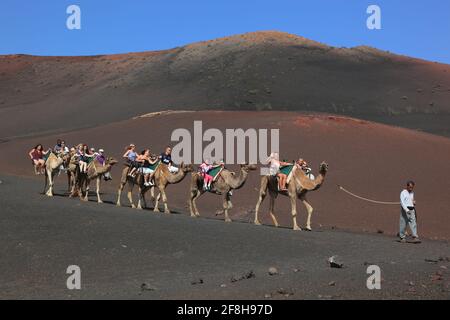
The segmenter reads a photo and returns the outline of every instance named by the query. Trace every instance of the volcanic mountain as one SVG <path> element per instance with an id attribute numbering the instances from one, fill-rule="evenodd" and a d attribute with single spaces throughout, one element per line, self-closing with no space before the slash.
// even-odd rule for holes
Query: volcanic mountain
<path id="1" fill-rule="evenodd" d="M 450 118 L 450 65 L 435 63 L 393 54 L 368 47 L 341 48 L 333 47 L 290 34 L 270 31 L 250 33 L 197 43 L 162 51 L 109 55 L 70 57 L 15 55 L 0 56 L 0 137 L 3 141 L 25 136 L 31 136 L 65 131 L 105 124 L 160 110 L 237 110 L 274 111 L 279 110 L 333 113 L 383 122 L 450 136 L 448 125 Z"/>

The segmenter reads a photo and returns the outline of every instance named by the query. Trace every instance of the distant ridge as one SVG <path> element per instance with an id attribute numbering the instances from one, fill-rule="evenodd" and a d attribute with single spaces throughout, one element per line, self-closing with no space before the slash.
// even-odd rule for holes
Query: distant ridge
<path id="1" fill-rule="evenodd" d="M 122 54 L 73 57 L 52 57 L 21 55 L 0 55 L 0 139 L 61 129 L 62 122 L 67 130 L 118 121 L 161 110 L 281 110 L 334 113 L 405 126 L 445 135 L 450 113 L 450 65 L 431 62 L 394 54 L 369 47 L 337 48 L 298 36 L 276 31 L 260 31 L 198 42 L 167 50 Z M 17 123 L 10 120 L 16 116 L 21 118 Z"/>

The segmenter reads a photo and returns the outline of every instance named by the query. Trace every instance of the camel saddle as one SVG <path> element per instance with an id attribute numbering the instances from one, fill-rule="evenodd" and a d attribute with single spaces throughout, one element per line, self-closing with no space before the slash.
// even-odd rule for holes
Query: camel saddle
<path id="1" fill-rule="evenodd" d="M 288 186 L 291 179 L 296 168 L 294 164 L 289 164 L 291 165 L 281 166 L 280 169 L 280 173 L 287 175 L 286 186 Z M 276 178 L 277 183 L 277 187 L 278 185 L 279 178 L 277 175 L 276 177 L 272 177 L 272 178 Z"/>
<path id="2" fill-rule="evenodd" d="M 149 164 L 151 165 L 147 168 L 149 168 L 154 171 L 155 171 L 161 162 L 159 159 L 158 161 L 157 161 L 153 164 Z"/>
<path id="3" fill-rule="evenodd" d="M 213 177 L 213 181 L 214 183 L 217 179 L 217 178 L 223 169 L 223 167 L 221 166 L 217 166 L 219 167 L 213 168 L 207 173 Z"/>

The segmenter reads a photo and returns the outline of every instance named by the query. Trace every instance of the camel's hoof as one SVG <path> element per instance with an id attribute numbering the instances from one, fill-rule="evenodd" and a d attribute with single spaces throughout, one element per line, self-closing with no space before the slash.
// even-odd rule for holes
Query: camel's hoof
<path id="1" fill-rule="evenodd" d="M 278 228 L 279 226 L 279 224 L 274 224 L 274 227 Z"/>
<path id="2" fill-rule="evenodd" d="M 255 220 L 254 223 L 256 225 L 261 225 L 261 223 L 257 220 Z"/>
<path id="3" fill-rule="evenodd" d="M 299 227 L 294 227 L 293 230 L 296 231 L 301 231 L 303 230 Z"/>
<path id="4" fill-rule="evenodd" d="M 311 231 L 313 230 L 309 227 L 307 227 L 306 226 L 305 231 Z"/>
<path id="5" fill-rule="evenodd" d="M 120 203 L 116 203 L 117 208 L 118 207 L 121 207 L 121 204 Z"/>
<path id="6" fill-rule="evenodd" d="M 227 223 L 231 223 L 233 221 L 230 219 L 225 219 L 226 224 Z"/>
<path id="7" fill-rule="evenodd" d="M 99 202 L 98 200 L 98 203 L 102 203 L 104 202 L 100 200 Z"/>
<path id="8" fill-rule="evenodd" d="M 131 205 L 131 208 L 136 209 L 136 206 L 135 205 Z"/>
<path id="9" fill-rule="evenodd" d="M 168 211 L 164 211 L 165 214 L 171 214 L 171 212 L 167 210 Z"/>
<path id="10" fill-rule="evenodd" d="M 137 207 L 138 210 L 142 210 L 143 208 L 140 206 Z"/>
<path id="11" fill-rule="evenodd" d="M 197 215 L 193 214 L 191 214 L 190 217 L 193 218 L 197 218 Z"/>

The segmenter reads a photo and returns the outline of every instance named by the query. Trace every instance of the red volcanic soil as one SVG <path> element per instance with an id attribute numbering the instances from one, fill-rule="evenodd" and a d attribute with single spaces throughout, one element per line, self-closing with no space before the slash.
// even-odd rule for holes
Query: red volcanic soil
<path id="1" fill-rule="evenodd" d="M 396 234 L 400 209 L 398 205 L 382 205 L 361 201 L 338 190 L 338 184 L 364 197 L 385 201 L 397 201 L 406 180 L 412 179 L 416 181 L 416 198 L 418 210 L 419 232 L 421 236 L 434 239 L 450 239 L 449 209 L 450 199 L 447 194 L 450 189 L 450 175 L 447 170 L 450 159 L 450 139 L 401 128 L 333 115 L 308 115 L 292 112 L 200 111 L 194 112 L 165 113 L 118 122 L 98 127 L 68 132 L 63 134 L 21 139 L 0 144 L 0 167 L 2 172 L 9 174 L 32 176 L 32 168 L 26 152 L 37 143 L 43 143 L 45 147 L 52 146 L 57 138 L 63 138 L 70 144 L 84 142 L 96 148 L 104 148 L 109 155 L 120 158 L 125 145 L 133 142 L 141 149 L 148 147 L 155 153 L 160 152 L 170 141 L 172 130 L 184 127 L 192 132 L 194 120 L 203 120 L 203 129 L 217 128 L 223 131 L 227 128 L 249 128 L 262 129 L 279 128 L 281 157 L 285 159 L 294 159 L 301 157 L 307 159 L 316 174 L 320 162 L 324 160 L 330 165 L 324 185 L 317 191 L 310 193 L 309 199 L 315 210 L 312 217 L 313 229 L 336 227 L 350 230 Z M 234 220 L 252 221 L 259 185 L 259 171 L 254 171 L 243 188 L 234 192 L 231 216 Z M 187 201 L 189 189 L 189 178 L 179 184 L 168 186 L 169 206 L 179 212 L 187 213 Z M 221 208 L 222 198 L 208 193 L 198 200 L 201 216 L 214 217 L 215 211 Z M 276 212 L 283 225 L 291 228 L 290 208 L 287 197 L 280 196 L 276 203 Z M 116 193 L 121 163 L 113 169 L 114 181 L 104 184 L 104 192 Z M 305 226 L 306 214 L 304 206 L 298 203 L 300 225 Z M 65 192 L 65 177 L 59 177 L 56 183 L 58 193 Z M 267 198 L 262 207 L 263 222 L 271 224 L 267 214 L 268 202 Z M 128 204 L 124 196 L 121 202 Z M 66 201 L 79 201 L 73 198 Z"/>
<path id="2" fill-rule="evenodd" d="M 281 32 L 267 31 L 238 35 L 196 43 L 163 51 L 79 57 L 43 57 L 23 55 L 0 56 L 0 140 L 89 127 L 125 120 L 141 114 L 167 109 L 182 110 L 235 110 L 274 111 L 278 110 L 334 113 L 383 122 L 450 136 L 447 125 L 450 120 L 450 66 L 397 55 L 364 46 L 349 48 L 336 48 L 297 36 Z"/>

